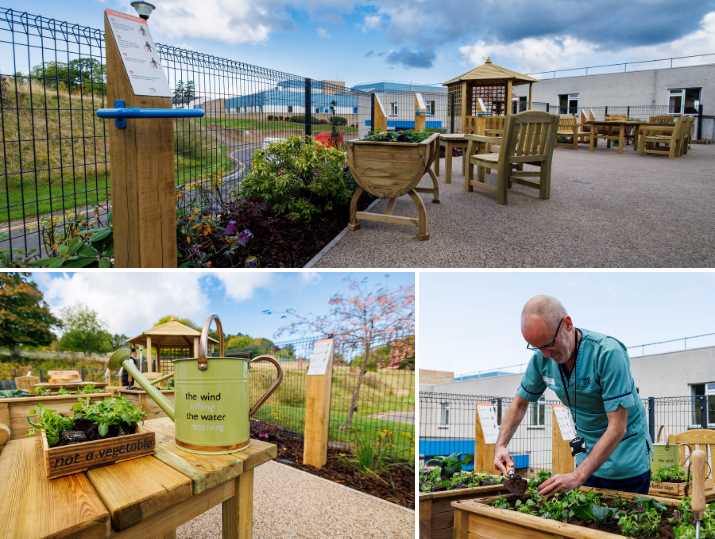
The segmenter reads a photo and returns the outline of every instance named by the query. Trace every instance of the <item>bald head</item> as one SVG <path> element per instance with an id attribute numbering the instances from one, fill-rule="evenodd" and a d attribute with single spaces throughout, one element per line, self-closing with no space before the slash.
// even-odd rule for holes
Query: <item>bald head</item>
<path id="1" fill-rule="evenodd" d="M 524 306 L 522 312 L 522 331 L 526 323 L 532 321 L 536 318 L 540 319 L 549 328 L 554 331 L 559 323 L 567 314 L 566 310 L 558 299 L 554 297 L 546 295 L 538 295 L 531 298 Z"/>

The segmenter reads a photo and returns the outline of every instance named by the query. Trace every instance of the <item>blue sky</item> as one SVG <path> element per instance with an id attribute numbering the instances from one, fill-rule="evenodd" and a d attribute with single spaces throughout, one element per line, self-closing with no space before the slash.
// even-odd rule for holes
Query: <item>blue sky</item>
<path id="1" fill-rule="evenodd" d="M 238 332 L 273 339 L 276 330 L 287 323 L 281 316 L 288 308 L 302 314 L 325 314 L 329 309 L 328 301 L 333 294 L 346 288 L 345 278 L 349 275 L 359 279 L 365 277 L 376 284 L 384 283 L 391 288 L 414 284 L 414 274 L 410 272 L 381 273 L 239 272 L 224 272 L 202 273 L 183 270 L 175 272 L 116 272 L 34 273 L 33 278 L 40 286 L 53 312 L 59 313 L 63 308 L 81 303 L 97 311 L 112 333 L 122 333 L 131 337 L 152 326 L 160 317 L 170 314 L 191 319 L 201 326 L 209 314 L 216 313 L 221 318 L 225 332 L 234 334 Z M 299 337 L 286 335 L 277 340 L 289 340 Z"/>
<path id="2" fill-rule="evenodd" d="M 520 331 L 520 314 L 524 303 L 532 296 L 543 293 L 555 296 L 561 300 L 577 326 L 612 335 L 629 346 L 681 337 L 715 332 L 715 273 L 650 272 L 646 273 L 616 272 L 567 272 L 460 273 L 422 273 L 420 278 L 418 334 L 420 368 L 454 371 L 461 373 L 494 369 L 498 367 L 528 362 L 530 355 Z M 692 341 L 690 345 L 715 345 L 715 338 Z M 650 350 L 665 352 L 670 346 Z"/>
<path id="3" fill-rule="evenodd" d="M 155 0 L 158 8 L 151 21 L 155 40 L 318 79 L 343 80 L 351 84 L 385 80 L 421 83 L 440 83 L 481 63 L 486 55 L 505 66 L 528 72 L 588 65 L 715 52 L 715 0 L 700 0 L 686 5 L 674 0 L 648 0 L 583 2 L 575 0 L 442 0 L 436 3 L 419 0 Z M 125 0 L 35 0 L 31 1 L 5 0 L 3 6 L 101 28 L 103 8 L 133 12 Z"/>

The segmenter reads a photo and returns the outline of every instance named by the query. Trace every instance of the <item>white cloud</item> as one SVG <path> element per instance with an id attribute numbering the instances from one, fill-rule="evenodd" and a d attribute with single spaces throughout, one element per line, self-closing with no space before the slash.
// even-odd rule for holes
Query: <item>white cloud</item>
<path id="1" fill-rule="evenodd" d="M 666 44 L 621 48 L 617 50 L 606 50 L 593 43 L 569 35 L 551 37 L 527 38 L 511 43 L 479 41 L 460 47 L 459 51 L 466 62 L 471 66 L 482 64 L 486 56 L 490 56 L 497 63 L 525 72 L 539 72 L 554 69 L 561 69 L 599 64 L 605 64 L 635 60 L 644 60 L 695 55 L 715 51 L 715 11 L 704 17 L 698 30 L 681 38 Z M 674 65 L 683 66 L 689 63 L 702 63 L 702 59 L 678 60 Z M 642 69 L 666 66 L 654 64 L 643 64 L 636 67 Z"/>
<path id="2" fill-rule="evenodd" d="M 300 275 L 302 281 L 307 284 L 314 284 L 320 281 L 321 277 L 321 274 L 317 272 L 301 272 Z"/>
<path id="3" fill-rule="evenodd" d="M 364 17 L 362 25 L 362 29 L 365 33 L 370 30 L 376 29 L 380 27 L 382 23 L 382 18 L 378 15 L 369 15 Z"/>
<path id="4" fill-rule="evenodd" d="M 112 333 L 125 334 L 131 337 L 150 327 L 161 317 L 168 314 L 199 320 L 207 313 L 208 298 L 200 286 L 202 274 L 190 272 L 152 273 L 140 272 L 86 272 L 49 279 L 49 274 L 36 273 L 32 276 L 44 290 L 45 299 L 55 314 L 59 314 L 63 308 L 83 304 L 96 311 Z"/>
<path id="5" fill-rule="evenodd" d="M 322 27 L 318 27 L 316 31 L 318 36 L 323 39 L 327 39 L 331 37 L 330 33 L 326 29 Z"/>
<path id="6" fill-rule="evenodd" d="M 271 282 L 272 274 L 265 272 L 218 272 L 211 274 L 220 281 L 221 281 L 225 289 L 227 295 L 235 301 L 243 301 L 251 298 L 255 290 L 266 286 Z"/>

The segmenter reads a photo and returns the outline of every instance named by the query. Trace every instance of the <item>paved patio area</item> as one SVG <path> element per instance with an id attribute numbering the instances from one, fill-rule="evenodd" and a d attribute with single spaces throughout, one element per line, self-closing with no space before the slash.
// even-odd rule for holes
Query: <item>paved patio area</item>
<path id="1" fill-rule="evenodd" d="M 432 204 L 430 196 L 424 195 L 430 225 L 431 239 L 423 242 L 416 240 L 414 227 L 365 222 L 359 231 L 349 232 L 317 262 L 316 267 L 709 267 L 715 267 L 715 145 L 692 145 L 688 156 L 673 160 L 651 156 L 640 156 L 629 147 L 624 154 L 602 148 L 591 154 L 583 145 L 579 150 L 557 149 L 554 156 L 551 200 L 539 201 L 536 190 L 517 185 L 509 192 L 509 206 L 498 206 L 493 199 L 483 194 L 464 192 L 460 158 L 454 158 L 452 185 L 444 184 L 444 166 L 440 180 L 442 204 Z M 397 203 L 395 214 L 415 216 L 415 208 L 407 196 Z M 375 211 L 382 211 L 385 205 L 381 201 Z"/>
<path id="2" fill-rule="evenodd" d="M 414 539 L 415 529 L 415 512 L 413 511 L 286 465 L 272 461 L 256 468 L 254 474 L 254 539 L 310 539 L 315 538 L 346 539 L 369 538 Z M 177 532 L 177 539 L 212 539 L 221 537 L 221 506 L 219 505 L 179 528 Z"/>

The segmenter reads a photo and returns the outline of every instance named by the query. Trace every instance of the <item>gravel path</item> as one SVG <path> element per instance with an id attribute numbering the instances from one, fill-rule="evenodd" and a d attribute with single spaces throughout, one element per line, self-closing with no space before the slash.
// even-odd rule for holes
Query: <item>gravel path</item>
<path id="1" fill-rule="evenodd" d="M 277 462 L 272 461 L 256 468 L 254 479 L 254 539 L 311 539 L 315 538 L 346 539 L 360 538 L 389 539 L 413 539 L 415 512 L 410 510 Z M 221 537 L 221 506 L 219 505 L 177 529 L 177 539 L 204 539 Z"/>
<path id="2" fill-rule="evenodd" d="M 579 150 L 557 149 L 554 156 L 551 200 L 539 201 L 536 190 L 517 185 L 509 192 L 509 206 L 499 206 L 487 195 L 464 192 L 460 158 L 454 159 L 452 184 L 448 185 L 440 178 L 442 204 L 432 204 L 430 195 L 423 194 L 430 224 L 431 239 L 423 242 L 416 240 L 414 227 L 365 222 L 359 231 L 349 233 L 314 266 L 321 267 L 633 267 L 715 267 L 715 145 L 693 145 L 688 156 L 674 160 L 637 154 L 629 147 L 624 154 L 601 148 L 593 154 L 583 147 Z M 395 214 L 415 215 L 415 209 L 409 197 L 401 197 L 396 207 Z M 382 212 L 384 202 L 375 209 Z"/>

